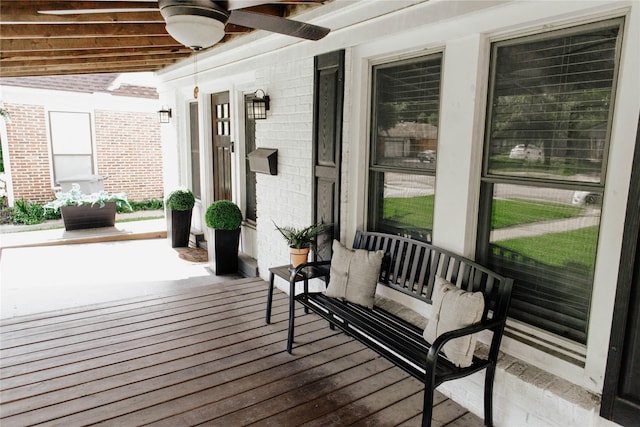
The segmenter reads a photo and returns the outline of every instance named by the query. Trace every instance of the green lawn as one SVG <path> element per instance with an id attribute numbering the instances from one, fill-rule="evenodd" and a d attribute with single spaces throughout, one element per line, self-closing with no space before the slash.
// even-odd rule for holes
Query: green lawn
<path id="1" fill-rule="evenodd" d="M 519 238 L 510 240 L 500 241 L 497 245 L 531 258 L 541 263 L 552 266 L 586 269 L 591 272 L 593 268 L 594 258 L 596 251 L 598 227 L 593 226 L 565 232 L 553 233 L 530 237 Z"/>
<path id="2" fill-rule="evenodd" d="M 598 227 L 589 227 L 577 230 L 509 240 L 499 242 L 499 246 L 524 255 L 548 265 L 592 270 L 597 241 Z M 492 222 L 492 228 L 495 229 L 536 222 L 575 217 L 582 213 L 583 208 L 564 204 L 513 200 L 495 200 Z M 433 213 L 434 195 L 405 198 L 386 198 L 384 202 L 384 220 L 393 221 L 405 226 L 431 230 L 433 225 Z"/>
<path id="3" fill-rule="evenodd" d="M 575 217 L 582 213 L 583 208 L 564 204 L 552 203 L 535 201 L 537 202 L 513 199 L 499 199 L 494 201 L 494 205 L 492 217 L 492 229 L 497 229 L 509 227 L 522 224 Z"/>
<path id="4" fill-rule="evenodd" d="M 391 220 L 407 226 L 431 230 L 433 225 L 433 217 L 434 196 L 420 196 L 408 198 L 384 198 L 384 209 L 383 216 L 385 220 Z"/>
<path id="5" fill-rule="evenodd" d="M 496 229 L 536 222 L 575 217 L 582 213 L 583 208 L 564 204 L 541 202 L 534 202 L 514 199 L 504 200 L 494 200 L 494 208 L 491 228 Z M 408 198 L 384 198 L 384 219 L 398 222 L 411 227 L 432 229 L 433 223 L 433 215 L 434 196 L 419 196 Z"/>

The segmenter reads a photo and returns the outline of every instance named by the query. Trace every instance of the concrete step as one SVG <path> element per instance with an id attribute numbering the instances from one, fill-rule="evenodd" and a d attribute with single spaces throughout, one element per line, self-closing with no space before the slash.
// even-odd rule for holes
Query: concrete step
<path id="1" fill-rule="evenodd" d="M 257 261 L 253 258 L 246 254 L 240 253 L 238 258 L 238 273 L 245 277 L 257 277 L 259 276 L 258 272 L 258 268 Z"/>
<path id="2" fill-rule="evenodd" d="M 206 245 L 205 234 L 201 232 L 193 231 L 190 234 L 189 242 L 189 246 L 198 248 L 207 249 Z"/>

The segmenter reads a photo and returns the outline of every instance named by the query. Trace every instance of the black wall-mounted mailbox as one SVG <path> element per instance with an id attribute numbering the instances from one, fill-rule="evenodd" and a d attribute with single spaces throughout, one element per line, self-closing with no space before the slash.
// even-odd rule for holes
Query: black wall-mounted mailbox
<path id="1" fill-rule="evenodd" d="M 248 154 L 250 170 L 257 173 L 263 173 L 273 175 L 277 175 L 277 149 L 259 148 Z"/>

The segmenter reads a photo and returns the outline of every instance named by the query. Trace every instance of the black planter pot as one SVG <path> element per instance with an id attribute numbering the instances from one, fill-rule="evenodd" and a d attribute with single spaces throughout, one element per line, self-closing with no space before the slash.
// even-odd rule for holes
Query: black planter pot
<path id="1" fill-rule="evenodd" d="M 238 257 L 240 233 L 241 229 L 231 230 L 224 230 L 214 229 L 214 251 L 213 255 L 215 263 L 215 275 L 233 274 L 238 272 Z"/>
<path id="2" fill-rule="evenodd" d="M 171 237 L 171 243 L 173 248 L 178 247 L 188 247 L 189 242 L 192 214 L 192 209 L 183 211 L 170 210 L 170 218 L 168 226 L 169 230 L 169 234 Z"/>
<path id="3" fill-rule="evenodd" d="M 97 204 L 93 205 L 67 206 L 61 207 L 61 213 L 66 230 L 72 230 L 105 227 L 113 227 L 115 224 L 116 206 L 115 202 L 108 202 L 102 207 Z"/>

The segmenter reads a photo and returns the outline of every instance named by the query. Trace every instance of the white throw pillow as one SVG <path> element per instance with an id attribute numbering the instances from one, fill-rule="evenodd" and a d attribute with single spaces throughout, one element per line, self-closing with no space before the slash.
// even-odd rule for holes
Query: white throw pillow
<path id="1" fill-rule="evenodd" d="M 437 276 L 435 282 L 432 297 L 432 314 L 422 336 L 431 344 L 440 335 L 446 332 L 458 329 L 474 324 L 481 320 L 484 308 L 484 300 L 482 292 L 468 292 L 458 288 L 444 278 Z M 459 367 L 466 367 L 471 365 L 477 338 L 475 333 L 471 335 L 454 339 L 444 345 L 443 350 L 446 357 Z"/>
<path id="2" fill-rule="evenodd" d="M 344 300 L 370 308 L 374 307 L 374 300 L 377 283 L 380 273 L 381 265 L 384 253 L 380 251 L 369 251 L 362 249 L 348 249 L 338 241 L 334 239 L 332 248 L 333 252 L 330 271 L 330 280 L 325 292 L 327 296 Z"/>

